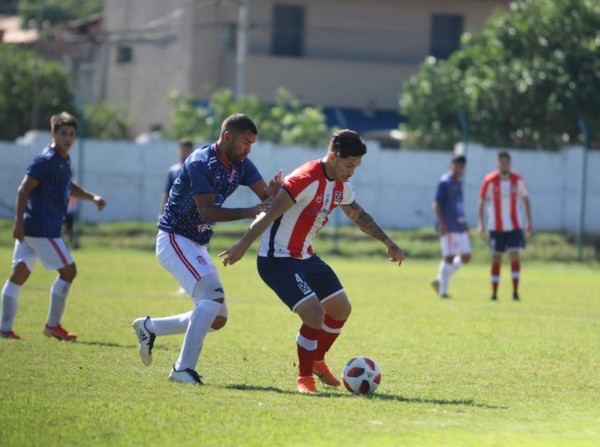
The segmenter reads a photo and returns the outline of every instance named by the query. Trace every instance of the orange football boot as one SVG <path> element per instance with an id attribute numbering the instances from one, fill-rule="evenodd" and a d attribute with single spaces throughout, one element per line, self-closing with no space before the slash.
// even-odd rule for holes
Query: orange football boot
<path id="1" fill-rule="evenodd" d="M 313 372 L 320 380 L 324 384 L 328 386 L 336 387 L 340 386 L 341 382 L 334 375 L 330 369 L 327 365 L 324 360 L 320 361 L 313 361 Z"/>
<path id="2" fill-rule="evenodd" d="M 303 377 L 297 377 L 297 389 L 299 393 L 306 394 L 312 394 L 316 393 L 316 387 L 314 378 L 311 376 L 307 376 Z"/>
<path id="3" fill-rule="evenodd" d="M 59 324 L 55 327 L 50 327 L 46 325 L 45 326 L 43 331 L 44 335 L 49 337 L 53 337 L 61 341 L 76 341 L 77 335 L 66 330 Z"/>

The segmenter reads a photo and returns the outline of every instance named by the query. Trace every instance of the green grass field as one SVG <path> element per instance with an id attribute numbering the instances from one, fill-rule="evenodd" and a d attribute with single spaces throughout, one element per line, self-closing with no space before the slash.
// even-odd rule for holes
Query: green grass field
<path id="1" fill-rule="evenodd" d="M 523 260 L 522 303 L 510 301 L 508 266 L 504 266 L 499 302 L 489 302 L 488 267 L 484 250 L 477 244 L 475 262 L 461 270 L 453 279 L 450 301 L 437 299 L 427 283 L 438 267 L 436 241 L 414 242 L 410 233 L 397 233 L 416 255 L 399 268 L 386 261 L 377 243 L 344 239 L 341 246 L 346 256 L 321 255 L 335 268 L 353 304 L 353 314 L 328 358 L 333 369 L 340 372 L 346 360 L 356 355 L 369 355 L 377 361 L 384 377 L 375 395 L 364 399 L 338 389 L 322 389 L 314 397 L 295 393 L 295 337 L 300 322 L 257 277 L 253 254 L 221 273 L 228 296 L 230 320 L 224 331 L 208 335 L 198 368 L 207 386 L 197 388 L 168 382 L 168 372 L 178 353 L 183 336 L 157 338 L 152 367 L 143 366 L 137 354 L 137 340 L 130 327 L 132 319 L 142 315 L 162 316 L 190 310 L 191 300 L 176 295 L 177 284 L 158 264 L 151 249 L 151 236 L 83 236 L 83 249 L 74 252 L 80 273 L 71 292 L 63 324 L 80 335 L 77 343 L 61 343 L 44 337 L 41 331 L 47 313 L 49 289 L 55 275 L 39 265 L 21 293 L 15 329 L 25 341 L 0 340 L 0 446 L 289 446 L 600 446 L 600 318 L 599 265 L 592 262 L 585 264 Z M 3 282 L 9 271 L 13 243 L 7 223 L 0 227 L 0 275 Z M 231 240 L 223 237 L 215 239 L 214 255 Z M 427 252 L 435 253 L 436 258 L 426 259 Z"/>

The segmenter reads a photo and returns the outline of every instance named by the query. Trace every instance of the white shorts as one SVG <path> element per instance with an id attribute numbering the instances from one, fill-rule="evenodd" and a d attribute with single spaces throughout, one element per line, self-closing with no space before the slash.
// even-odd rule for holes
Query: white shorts
<path id="1" fill-rule="evenodd" d="M 469 236 L 467 232 L 458 233 L 452 232 L 440 237 L 440 242 L 442 254 L 443 257 L 466 254 L 471 254 L 471 249 Z"/>
<path id="2" fill-rule="evenodd" d="M 72 256 L 63 239 L 61 238 L 46 238 L 25 236 L 23 242 L 16 240 L 13 255 L 12 266 L 14 267 L 22 261 L 31 272 L 39 259 L 45 267 L 50 270 L 58 270 L 74 263 Z"/>
<path id="3" fill-rule="evenodd" d="M 156 254 L 161 265 L 174 276 L 177 281 L 191 298 L 194 294 L 194 290 L 199 281 L 207 276 L 213 284 L 203 284 L 204 298 L 212 300 L 224 297 L 223 287 L 216 267 L 209 254 L 206 246 L 200 245 L 180 235 L 159 230 L 157 235 Z"/>

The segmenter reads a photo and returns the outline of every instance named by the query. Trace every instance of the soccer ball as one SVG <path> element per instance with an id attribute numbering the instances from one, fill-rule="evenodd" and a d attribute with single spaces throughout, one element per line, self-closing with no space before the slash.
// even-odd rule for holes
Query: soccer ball
<path id="1" fill-rule="evenodd" d="M 380 384 L 381 376 L 380 370 L 376 363 L 371 358 L 361 356 L 350 359 L 346 364 L 343 370 L 343 382 L 348 391 L 360 395 L 369 394 L 375 391 Z"/>

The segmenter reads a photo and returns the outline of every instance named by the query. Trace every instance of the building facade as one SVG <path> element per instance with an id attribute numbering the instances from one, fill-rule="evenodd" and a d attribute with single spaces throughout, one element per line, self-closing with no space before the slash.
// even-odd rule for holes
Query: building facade
<path id="1" fill-rule="evenodd" d="M 104 45 L 98 80 L 99 99 L 125 108 L 133 122 L 135 132 L 145 131 L 152 126 L 169 126 L 171 109 L 167 99 L 171 92 L 192 93 L 206 100 L 214 90 L 225 87 L 241 93 L 254 94 L 266 101 L 272 100 L 277 87 L 285 87 L 305 104 L 341 110 L 359 110 L 365 113 L 397 112 L 399 95 L 403 84 L 428 56 L 444 58 L 457 48 L 462 34 L 479 29 L 496 8 L 508 8 L 507 0 L 171 0 L 105 0 L 104 21 Z"/>

